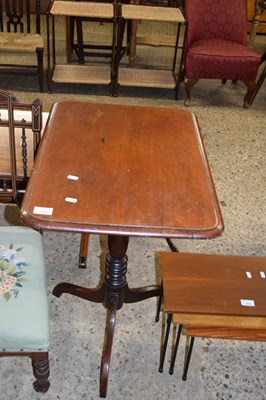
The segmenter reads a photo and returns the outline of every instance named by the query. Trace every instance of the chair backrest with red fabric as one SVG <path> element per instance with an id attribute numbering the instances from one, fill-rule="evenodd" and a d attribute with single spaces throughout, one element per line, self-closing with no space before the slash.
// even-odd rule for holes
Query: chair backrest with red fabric
<path id="1" fill-rule="evenodd" d="M 230 40 L 245 45 L 247 44 L 247 28 L 248 24 L 247 19 L 247 0 L 186 0 L 186 18 L 188 22 L 187 42 L 186 45 L 188 46 L 194 41 L 202 39 L 216 38 Z"/>

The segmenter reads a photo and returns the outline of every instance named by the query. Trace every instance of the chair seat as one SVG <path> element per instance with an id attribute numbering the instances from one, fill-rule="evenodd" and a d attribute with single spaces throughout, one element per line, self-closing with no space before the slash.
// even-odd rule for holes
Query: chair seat
<path id="1" fill-rule="evenodd" d="M 35 34 L 19 33 L 7 32 L 0 32 L 0 50 L 10 52 L 16 51 L 24 53 L 26 52 L 31 53 L 35 53 L 37 48 L 44 48 L 44 42 L 40 34 Z"/>
<path id="2" fill-rule="evenodd" d="M 220 39 L 202 39 L 191 44 L 186 57 L 186 69 L 187 77 L 192 78 L 199 79 L 203 77 L 206 79 L 224 79 L 251 80 L 255 80 L 260 62 L 261 56 L 255 51 L 241 44 L 231 41 Z"/>
<path id="3" fill-rule="evenodd" d="M 49 345 L 49 319 L 48 304 L 46 288 L 46 279 L 41 235 L 30 228 L 25 227 L 3 226 L 0 229 L 0 290 L 1 314 L 0 337 L 0 351 L 14 352 L 19 351 L 48 351 Z"/>

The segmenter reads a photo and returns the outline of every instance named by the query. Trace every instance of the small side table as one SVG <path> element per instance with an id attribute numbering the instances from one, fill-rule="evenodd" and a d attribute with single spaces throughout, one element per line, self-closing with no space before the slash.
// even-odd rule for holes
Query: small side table
<path id="1" fill-rule="evenodd" d="M 169 373 L 173 373 L 174 366 L 182 328 L 185 327 L 187 335 L 191 337 L 189 349 L 185 362 L 183 380 L 186 380 L 187 373 L 195 337 L 203 337 L 244 340 L 266 341 L 266 305 L 265 301 L 266 285 L 266 257 L 216 255 L 161 252 L 160 256 L 163 275 L 163 287 L 164 311 L 168 314 L 166 332 L 160 362 L 159 372 L 162 372 L 172 318 L 174 323 L 179 325 L 170 364 Z"/>
<path id="2" fill-rule="evenodd" d="M 175 98 L 178 99 L 178 93 L 181 76 L 184 43 L 186 34 L 186 28 L 185 19 L 180 8 L 168 7 L 162 7 L 146 6 L 131 4 L 123 4 L 121 18 L 127 20 L 132 21 L 132 29 L 130 45 L 130 53 L 129 57 L 131 67 L 134 63 L 136 48 L 136 32 L 138 21 L 142 20 L 147 21 L 168 22 L 177 24 L 177 30 L 173 54 L 173 61 L 172 68 L 168 70 L 156 69 L 151 67 L 146 69 L 133 67 L 127 68 L 119 67 L 117 74 L 117 84 L 120 86 L 143 87 L 166 88 L 175 90 Z M 182 24 L 185 28 L 183 38 L 181 37 L 180 32 Z M 180 59 L 177 65 L 178 53 L 180 53 Z M 120 54 L 119 49 L 117 54 Z"/>
<path id="3" fill-rule="evenodd" d="M 115 71 L 115 53 L 118 31 L 118 21 L 117 17 L 122 4 L 101 3 L 80 1 L 55 0 L 51 2 L 46 18 L 47 28 L 47 48 L 48 64 L 47 68 L 48 82 L 48 91 L 51 92 L 51 86 L 52 82 L 63 83 L 92 84 L 110 85 L 110 94 L 113 95 L 113 86 Z M 69 17 L 80 17 L 84 18 L 88 17 L 108 20 L 113 23 L 112 44 L 112 54 L 110 66 L 103 66 L 73 65 L 66 63 L 56 63 L 56 29 L 55 18 L 59 16 L 65 16 L 67 18 L 67 23 L 69 23 Z M 71 40 L 69 36 L 69 27 L 67 27 L 67 60 L 69 60 L 69 44 Z M 50 19 L 52 20 L 50 25 Z"/>
<path id="4" fill-rule="evenodd" d="M 106 395 L 116 317 L 116 313 L 126 303 L 135 303 L 161 294 L 160 284 L 136 288 L 129 288 L 127 281 L 128 258 L 127 251 L 130 236 L 143 236 L 153 238 L 196 238 L 209 239 L 220 235 L 223 230 L 223 222 L 199 128 L 194 114 L 187 110 L 155 107 L 140 107 L 72 101 L 63 101 L 55 104 L 51 111 L 39 149 L 33 173 L 29 182 L 21 210 L 22 218 L 26 224 L 36 228 L 52 230 L 78 232 L 88 234 L 108 234 L 109 253 L 106 258 L 105 279 L 101 287 L 88 288 L 85 281 L 83 287 L 67 282 L 58 283 L 52 293 L 59 298 L 64 292 L 92 302 L 103 303 L 107 311 L 106 333 L 103 348 L 100 379 L 100 394 L 102 398 Z M 46 178 L 53 175 L 53 179 Z"/>

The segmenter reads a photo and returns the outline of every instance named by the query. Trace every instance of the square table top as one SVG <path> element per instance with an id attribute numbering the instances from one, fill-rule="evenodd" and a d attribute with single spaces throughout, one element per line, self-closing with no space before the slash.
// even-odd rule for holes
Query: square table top
<path id="1" fill-rule="evenodd" d="M 240 319 L 235 319 L 239 322 L 238 329 L 249 322 L 244 319 L 248 317 L 263 317 L 264 319 L 259 321 L 259 327 L 266 329 L 266 304 L 265 300 L 266 288 L 266 258 L 264 257 L 186 253 L 160 252 L 160 258 L 162 269 L 164 296 L 164 309 L 166 313 L 178 314 L 179 323 L 184 323 L 202 327 L 206 324 L 205 317 L 210 316 L 215 317 L 221 321 L 218 317 L 229 316 L 246 317 L 239 323 Z M 216 324 L 215 319 L 207 318 L 208 325 Z M 229 318 L 230 327 L 235 324 Z M 222 327 L 227 322 L 223 320 Z"/>
<path id="2" fill-rule="evenodd" d="M 53 106 L 38 151 L 37 157 L 22 206 L 21 215 L 25 223 L 36 228 L 104 234 L 112 234 L 184 238 L 210 238 L 220 235 L 223 230 L 223 223 L 197 120 L 193 113 L 183 109 L 117 105 L 71 101 L 60 101 Z"/>

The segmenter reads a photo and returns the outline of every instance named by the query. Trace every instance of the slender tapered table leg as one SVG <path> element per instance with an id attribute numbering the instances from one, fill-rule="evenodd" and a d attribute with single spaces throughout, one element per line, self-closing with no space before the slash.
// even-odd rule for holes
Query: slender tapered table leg
<path id="1" fill-rule="evenodd" d="M 89 234 L 87 233 L 82 233 L 81 236 L 80 244 L 79 263 L 79 268 L 86 268 L 86 263 L 88 252 L 89 238 Z"/>

